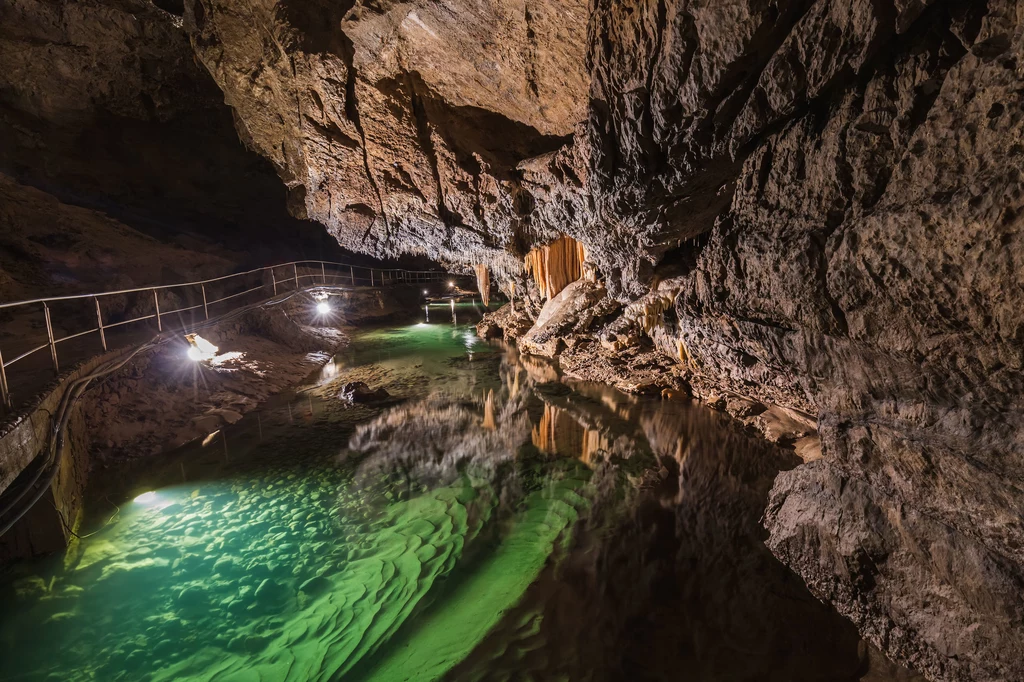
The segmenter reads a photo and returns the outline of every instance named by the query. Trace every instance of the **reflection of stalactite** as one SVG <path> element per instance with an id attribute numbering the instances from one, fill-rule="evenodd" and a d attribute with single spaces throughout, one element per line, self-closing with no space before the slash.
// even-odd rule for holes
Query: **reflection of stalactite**
<path id="1" fill-rule="evenodd" d="M 510 373 L 510 377 L 506 380 L 508 387 L 510 396 L 514 397 L 518 396 L 520 389 L 520 379 L 521 369 L 519 365 L 515 365 Z"/>
<path id="2" fill-rule="evenodd" d="M 490 282 L 488 269 L 485 264 L 478 264 L 474 266 L 477 280 L 478 288 L 481 295 L 482 301 L 485 307 L 489 306 L 490 296 Z"/>
<path id="3" fill-rule="evenodd" d="M 497 428 L 494 414 L 495 410 L 494 399 L 494 393 L 493 389 L 489 391 L 485 401 L 484 412 L 483 427 L 489 429 L 493 430 Z"/>
<path id="4" fill-rule="evenodd" d="M 585 436 L 583 444 L 583 449 L 580 456 L 581 461 L 589 465 L 594 463 L 595 455 L 600 452 L 606 452 L 611 450 L 611 444 L 609 439 L 600 432 L 592 429 L 585 430 Z"/>
<path id="5" fill-rule="evenodd" d="M 600 431 L 588 428 L 581 424 L 566 411 L 557 407 L 546 404 L 539 424 L 534 426 L 532 432 L 532 442 L 541 452 L 551 455 L 557 454 L 575 457 L 588 465 L 594 462 L 596 453 L 610 450 L 611 442 Z"/>
<path id="6" fill-rule="evenodd" d="M 532 275 L 542 295 L 549 300 L 557 294 L 570 283 L 581 278 L 583 274 L 583 264 L 585 260 L 585 251 L 582 243 L 570 237 L 563 237 L 547 245 L 532 249 L 525 258 L 525 266 L 527 273 Z"/>
<path id="7" fill-rule="evenodd" d="M 522 366 L 531 380 L 537 383 L 553 382 L 559 379 L 558 371 L 552 363 L 536 356 L 530 356 L 523 354 L 519 359 Z"/>

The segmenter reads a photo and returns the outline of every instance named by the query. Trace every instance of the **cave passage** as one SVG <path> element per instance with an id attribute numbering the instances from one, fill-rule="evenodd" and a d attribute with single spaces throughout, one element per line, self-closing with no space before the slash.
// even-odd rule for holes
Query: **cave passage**
<path id="1" fill-rule="evenodd" d="M 588 680 L 747 682 L 1024 682 L 1024 0 L 0 0 L 0 681 Z"/>
<path id="2" fill-rule="evenodd" d="M 419 322 L 366 329 L 299 389 L 275 398 L 241 421 L 167 457 L 96 474 L 79 540 L 61 555 L 19 564 L 0 587 L 0 678 L 7 680 L 321 680 L 672 679 L 679 672 L 694 680 L 858 680 L 873 665 L 851 624 L 817 601 L 764 547 L 758 522 L 775 473 L 794 464 L 793 455 L 734 429 L 722 415 L 695 404 L 629 396 L 603 385 L 564 379 L 553 364 L 475 334 L 483 305 L 428 303 Z M 389 397 L 366 403 L 345 401 L 356 381 L 385 389 Z"/>

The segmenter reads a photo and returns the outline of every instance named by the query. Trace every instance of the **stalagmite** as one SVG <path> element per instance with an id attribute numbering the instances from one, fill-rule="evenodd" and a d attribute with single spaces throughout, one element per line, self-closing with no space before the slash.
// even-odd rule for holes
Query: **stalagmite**
<path id="1" fill-rule="evenodd" d="M 484 307 L 488 307 L 490 299 L 490 280 L 487 265 L 483 264 L 478 264 L 474 266 L 477 280 L 478 287 Z"/>
<path id="2" fill-rule="evenodd" d="M 583 274 L 583 264 L 585 260 L 585 250 L 583 244 L 570 237 L 563 237 L 548 245 L 534 248 L 525 256 L 525 266 L 527 273 L 533 276 L 542 296 L 549 300 L 556 295 L 568 284 L 581 278 Z"/>

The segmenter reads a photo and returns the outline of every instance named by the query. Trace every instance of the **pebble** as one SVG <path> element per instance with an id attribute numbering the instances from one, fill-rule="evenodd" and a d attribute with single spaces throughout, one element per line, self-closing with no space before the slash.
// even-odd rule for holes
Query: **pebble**
<path id="1" fill-rule="evenodd" d="M 213 568 L 215 573 L 221 575 L 231 572 L 235 570 L 236 563 L 233 557 L 225 556 L 216 561 Z"/>
<path id="2" fill-rule="evenodd" d="M 300 591 L 310 595 L 318 595 L 323 593 L 331 586 L 331 582 L 327 578 L 321 577 L 313 577 L 303 583 L 300 587 Z"/>
<path id="3" fill-rule="evenodd" d="M 269 578 L 264 580 L 256 590 L 255 593 L 256 598 L 262 603 L 266 603 L 280 600 L 284 597 L 287 591 L 284 586 L 272 579 Z"/>
<path id="4" fill-rule="evenodd" d="M 208 596 L 205 590 L 196 586 L 190 586 L 183 589 L 179 594 L 177 598 L 177 603 L 181 606 L 187 608 L 194 608 L 208 604 Z"/>

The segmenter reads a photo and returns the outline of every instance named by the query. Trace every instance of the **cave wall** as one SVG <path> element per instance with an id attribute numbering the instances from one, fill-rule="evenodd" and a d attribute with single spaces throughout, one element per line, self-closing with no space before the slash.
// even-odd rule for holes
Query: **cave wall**
<path id="1" fill-rule="evenodd" d="M 430 2 L 238 2 L 234 0 L 199 0 L 186 3 L 185 24 L 191 33 L 197 56 L 212 74 L 236 112 L 240 134 L 271 161 L 288 188 L 292 212 L 322 222 L 344 247 L 380 256 L 407 251 L 466 265 L 485 261 L 510 272 L 521 269 L 509 253 L 524 254 L 533 240 L 557 237 L 560 231 L 551 225 L 533 226 L 530 216 L 536 205 L 529 187 L 531 180 L 541 191 L 558 183 L 548 168 L 575 165 L 575 157 L 562 151 L 585 115 L 588 78 L 584 66 L 587 11 L 583 0 L 554 3 L 535 0 Z M 528 159 L 537 165 L 531 174 L 517 168 Z"/>
<path id="2" fill-rule="evenodd" d="M 809 409 L 818 416 L 825 459 L 779 476 L 767 518 L 771 548 L 889 655 L 937 679 L 995 680 L 1020 678 L 1023 636 L 1024 424 L 1022 417 L 1022 267 L 1020 148 L 1021 133 L 1020 6 L 993 1 L 988 3 L 937 3 L 900 8 L 881 3 L 805 3 L 797 15 L 777 14 L 768 35 L 742 32 L 732 68 L 741 71 L 715 100 L 716 81 L 696 84 L 683 112 L 656 96 L 660 92 L 687 92 L 693 75 L 717 75 L 713 60 L 702 68 L 702 33 L 724 22 L 692 11 L 684 22 L 666 15 L 663 25 L 696 39 L 685 78 L 655 70 L 648 102 L 629 107 L 630 83 L 619 87 L 595 136 L 595 178 L 619 228 L 649 236 L 654 257 L 678 231 L 702 226 L 672 217 L 674 196 L 709 198 L 724 166 L 738 163 L 727 204 L 704 235 L 684 245 L 673 331 L 684 344 L 692 369 L 739 393 Z M 677 44 L 677 35 L 662 31 L 662 41 Z M 635 225 L 647 210 L 660 217 Z M 622 289 L 643 291 L 623 276 Z M 644 263 L 622 272 L 643 274 Z"/>
<path id="3" fill-rule="evenodd" d="M 913 665 L 934 679 L 989 680 L 1020 678 L 1024 641 L 1024 533 L 1024 470 L 1022 265 L 1020 145 L 1022 128 L 1021 5 L 993 0 L 987 3 L 643 3 L 631 13 L 615 3 L 597 3 L 594 90 L 604 96 L 591 110 L 592 188 L 627 248 L 604 257 L 622 266 L 621 290 L 642 293 L 647 263 L 679 267 L 672 333 L 684 344 L 691 369 L 739 393 L 811 410 L 818 416 L 824 460 L 779 476 L 766 520 L 772 549 L 890 656 Z M 713 215 L 704 210 L 724 193 L 729 197 Z M 647 252 L 627 247 L 638 232 Z"/>
<path id="4" fill-rule="evenodd" d="M 195 59 L 182 23 L 183 3 L 165 0 L 11 0 L 0 4 L 0 171 L 25 187 L 44 191 L 64 203 L 101 212 L 146 235 L 199 250 L 233 250 L 232 259 L 245 265 L 282 260 L 282 255 L 313 257 L 343 254 L 319 224 L 292 218 L 284 206 L 285 192 L 270 163 L 242 145 L 222 93 Z M 53 232 L 61 232 L 61 225 L 53 220 Z"/>

